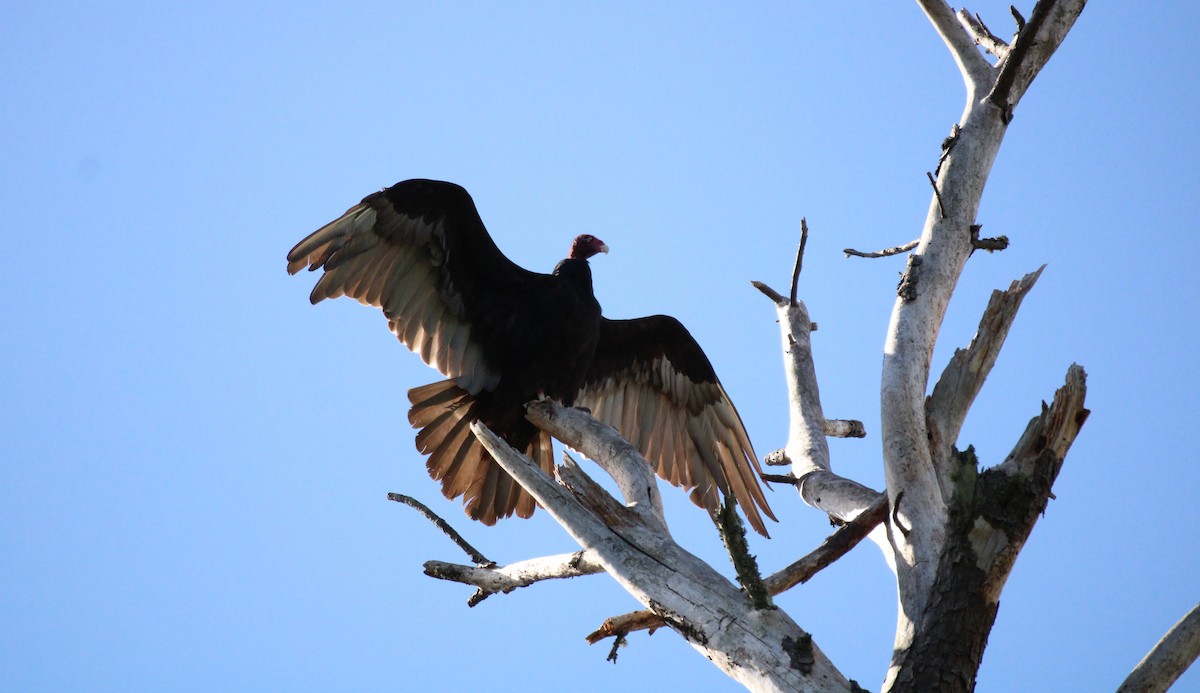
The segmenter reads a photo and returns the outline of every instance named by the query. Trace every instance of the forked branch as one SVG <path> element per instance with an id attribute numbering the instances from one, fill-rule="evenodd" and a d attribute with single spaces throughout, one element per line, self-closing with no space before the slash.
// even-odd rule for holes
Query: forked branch
<path id="1" fill-rule="evenodd" d="M 851 691 L 850 683 L 783 610 L 756 608 L 745 596 L 709 565 L 681 548 L 659 524 L 655 513 L 644 507 L 653 504 L 647 495 L 643 501 L 624 505 L 611 498 L 569 459 L 557 473 L 569 486 L 557 482 L 526 457 L 513 449 L 478 421 L 470 428 L 491 455 L 584 549 L 594 553 L 598 562 L 620 585 L 735 681 L 755 690 Z M 549 400 L 528 407 L 542 409 L 549 415 L 538 423 L 557 436 L 563 420 L 590 417 L 582 411 L 569 409 Z M 596 448 L 586 435 L 577 448 L 594 459 L 606 455 L 612 444 Z M 794 654 L 786 644 L 806 642 L 803 666 L 796 666 Z M 622 465 L 648 467 L 640 455 L 624 457 Z M 620 437 L 606 426 L 607 431 L 596 440 Z M 623 489 L 628 498 L 638 497 L 635 488 Z"/>
<path id="2" fill-rule="evenodd" d="M 820 571 L 846 554 L 871 533 L 873 529 L 886 519 L 888 510 L 885 496 L 877 493 L 877 498 L 861 513 L 838 528 L 819 546 L 807 555 L 764 579 L 764 584 L 770 596 L 775 596 L 809 580 Z M 597 630 L 587 636 L 588 643 L 593 644 L 605 638 L 625 636 L 638 630 L 654 630 L 667 624 L 650 611 L 643 610 L 629 613 L 607 619 Z"/>
<path id="3" fill-rule="evenodd" d="M 1082 11 L 1087 0 L 1038 0 L 1029 19 L 1019 30 L 1011 45 L 1009 53 L 1000 64 L 1000 71 L 986 99 L 1001 109 L 1006 123 L 1011 120 L 1012 111 L 1031 83 L 1059 46 Z"/>
<path id="4" fill-rule="evenodd" d="M 958 64 L 966 86 L 966 105 L 951 149 L 945 151 L 926 220 L 892 313 L 884 346 L 880 428 L 887 485 L 893 508 L 891 541 L 898 574 L 900 605 L 893 660 L 884 684 L 897 690 L 929 690 L 936 673 L 927 659 L 947 642 L 956 642 L 955 655 L 963 658 L 955 686 L 939 686 L 940 690 L 969 690 L 994 616 L 996 602 L 973 582 L 998 577 L 985 588 L 998 590 L 1023 539 L 1033 520 L 1024 523 L 1024 512 L 1036 506 L 1043 489 L 1022 488 L 1018 505 L 982 509 L 973 504 L 979 489 L 970 485 L 977 471 L 972 457 L 951 454 L 963 412 L 994 355 L 983 344 L 953 369 L 965 379 L 934 396 L 935 417 L 927 412 L 932 356 L 951 300 L 968 259 L 977 248 L 976 223 L 983 191 L 1018 101 L 1061 42 L 1082 9 L 1085 0 L 1040 0 L 1034 11 L 1039 20 L 1027 22 L 998 66 L 992 67 L 944 0 L 917 0 Z M 1020 455 L 1041 482 L 1052 481 L 1075 434 L 1062 427 L 1064 445 L 1042 445 L 1034 460 Z M 1071 370 L 1061 413 L 1081 419 L 1083 372 Z M 980 531 L 996 541 L 975 547 L 973 527 L 962 520 L 997 510 L 995 531 Z M 1022 479 L 995 467 L 980 475 L 978 481 L 1013 488 Z M 953 607 L 941 597 L 949 593 L 985 597 Z M 969 556 L 977 549 L 997 553 L 996 560 L 978 563 Z M 990 564 L 993 570 L 982 576 L 979 566 Z"/>
<path id="5" fill-rule="evenodd" d="M 823 414 L 811 345 L 812 324 L 803 300 L 791 301 L 761 282 L 752 283 L 774 302 L 780 327 L 785 371 L 789 396 L 789 432 L 786 447 L 768 457 L 767 464 L 775 466 L 789 463 L 801 497 L 806 503 L 827 513 L 839 521 L 849 521 L 877 499 L 878 493 L 851 480 L 843 478 L 832 471 L 827 440 L 830 428 Z"/>
<path id="6" fill-rule="evenodd" d="M 1007 291 L 994 291 L 981 319 L 975 336 L 967 348 L 957 350 L 935 385 L 932 394 L 926 401 L 926 414 L 930 444 L 935 458 L 946 458 L 959 433 L 971 406 L 981 389 L 997 358 L 1024 298 L 1035 284 L 1044 267 L 1012 283 Z M 943 489 L 950 482 L 943 479 Z"/>
<path id="7" fill-rule="evenodd" d="M 969 93 L 973 91 L 977 85 L 988 83 L 994 78 L 995 70 L 982 55 L 976 46 L 974 38 L 966 33 L 951 7 L 943 0 L 918 0 L 918 3 L 941 37 L 958 65 Z"/>

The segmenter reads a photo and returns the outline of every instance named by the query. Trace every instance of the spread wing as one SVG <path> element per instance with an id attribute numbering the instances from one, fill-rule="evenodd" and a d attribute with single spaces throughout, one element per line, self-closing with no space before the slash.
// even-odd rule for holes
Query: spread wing
<path id="1" fill-rule="evenodd" d="M 288 254 L 288 272 L 294 274 L 306 266 L 310 270 L 325 269 L 310 296 L 312 303 L 345 295 L 383 310 L 392 331 L 409 349 L 472 395 L 495 388 L 500 379 L 499 366 L 487 352 L 488 335 L 509 314 L 511 303 L 524 285 L 539 276 L 516 265 L 501 253 L 487 232 L 469 194 L 457 184 L 426 180 L 408 180 L 370 195 L 339 217 L 299 242 Z"/>
<path id="2" fill-rule="evenodd" d="M 757 532 L 768 535 L 760 512 L 775 520 L 760 486 L 761 469 L 740 416 L 717 378 L 711 364 L 696 341 L 678 320 L 665 315 L 626 320 L 602 320 L 599 342 L 585 383 L 576 399 L 576 404 L 590 409 L 596 418 L 615 427 L 625 438 L 635 445 L 660 477 L 689 491 L 694 503 L 711 511 L 720 510 L 721 494 L 732 494 Z"/>

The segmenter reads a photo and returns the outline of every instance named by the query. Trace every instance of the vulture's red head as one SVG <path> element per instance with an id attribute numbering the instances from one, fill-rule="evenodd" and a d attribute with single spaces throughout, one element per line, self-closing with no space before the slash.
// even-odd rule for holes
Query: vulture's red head
<path id="1" fill-rule="evenodd" d="M 568 257 L 571 259 L 587 259 L 599 253 L 608 253 L 609 249 L 607 245 L 599 239 L 589 234 L 584 234 L 575 238 L 571 246 Z"/>

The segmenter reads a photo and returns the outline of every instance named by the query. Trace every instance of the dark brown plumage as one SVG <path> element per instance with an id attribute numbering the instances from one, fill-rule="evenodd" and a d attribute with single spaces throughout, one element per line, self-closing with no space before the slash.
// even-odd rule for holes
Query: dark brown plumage
<path id="1" fill-rule="evenodd" d="M 760 512 L 774 519 L 759 484 L 760 468 L 742 422 L 700 347 L 678 320 L 662 315 L 623 321 L 603 318 L 593 292 L 588 258 L 609 248 L 591 235 L 579 236 L 552 274 L 530 272 L 507 260 L 488 234 L 468 193 L 458 185 L 438 181 L 408 180 L 371 195 L 296 245 L 288 255 L 288 271 L 324 269 L 310 297 L 312 303 L 344 295 L 383 309 L 390 328 L 405 345 L 449 379 L 409 390 L 411 424 L 419 430 L 416 447 L 428 456 L 427 469 L 449 499 L 464 495 L 467 514 L 489 525 L 514 513 L 529 518 L 537 504 L 494 462 L 471 433 L 468 424 L 477 419 L 553 474 L 551 438 L 524 419 L 524 403 L 542 396 L 589 408 L 595 417 L 614 426 L 639 449 L 661 477 L 690 491 L 694 503 L 714 511 L 725 493 L 733 495 L 758 533 L 767 534 Z"/>

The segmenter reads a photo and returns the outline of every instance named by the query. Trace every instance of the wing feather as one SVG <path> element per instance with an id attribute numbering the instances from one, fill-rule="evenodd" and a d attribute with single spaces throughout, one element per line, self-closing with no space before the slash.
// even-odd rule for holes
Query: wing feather
<path id="1" fill-rule="evenodd" d="M 488 234 L 468 193 L 456 184 L 426 180 L 408 180 L 371 195 L 297 244 L 288 254 L 288 272 L 293 274 L 304 268 L 324 271 L 309 297 L 313 303 L 346 295 L 383 310 L 395 335 L 426 362 L 472 394 L 495 387 L 499 381 L 496 360 L 485 347 L 488 334 L 506 314 L 523 287 L 540 275 L 520 268 L 502 254 Z"/>
<path id="2" fill-rule="evenodd" d="M 461 325 L 447 326 L 446 331 L 450 333 L 444 344 L 444 348 L 440 354 L 441 361 L 436 365 L 439 371 L 445 373 L 450 372 L 461 373 L 463 369 L 463 363 L 466 356 L 466 352 L 469 335 L 469 327 Z"/>
<path id="3" fill-rule="evenodd" d="M 591 409 L 595 417 L 617 428 L 647 459 L 661 478 L 688 491 L 693 502 L 714 512 L 720 508 L 722 494 L 733 495 L 753 528 L 767 536 L 763 515 L 775 519 L 760 484 L 761 468 L 741 419 L 699 345 L 677 320 L 663 315 L 631 320 L 603 320 L 595 357 L 576 402 Z"/>

